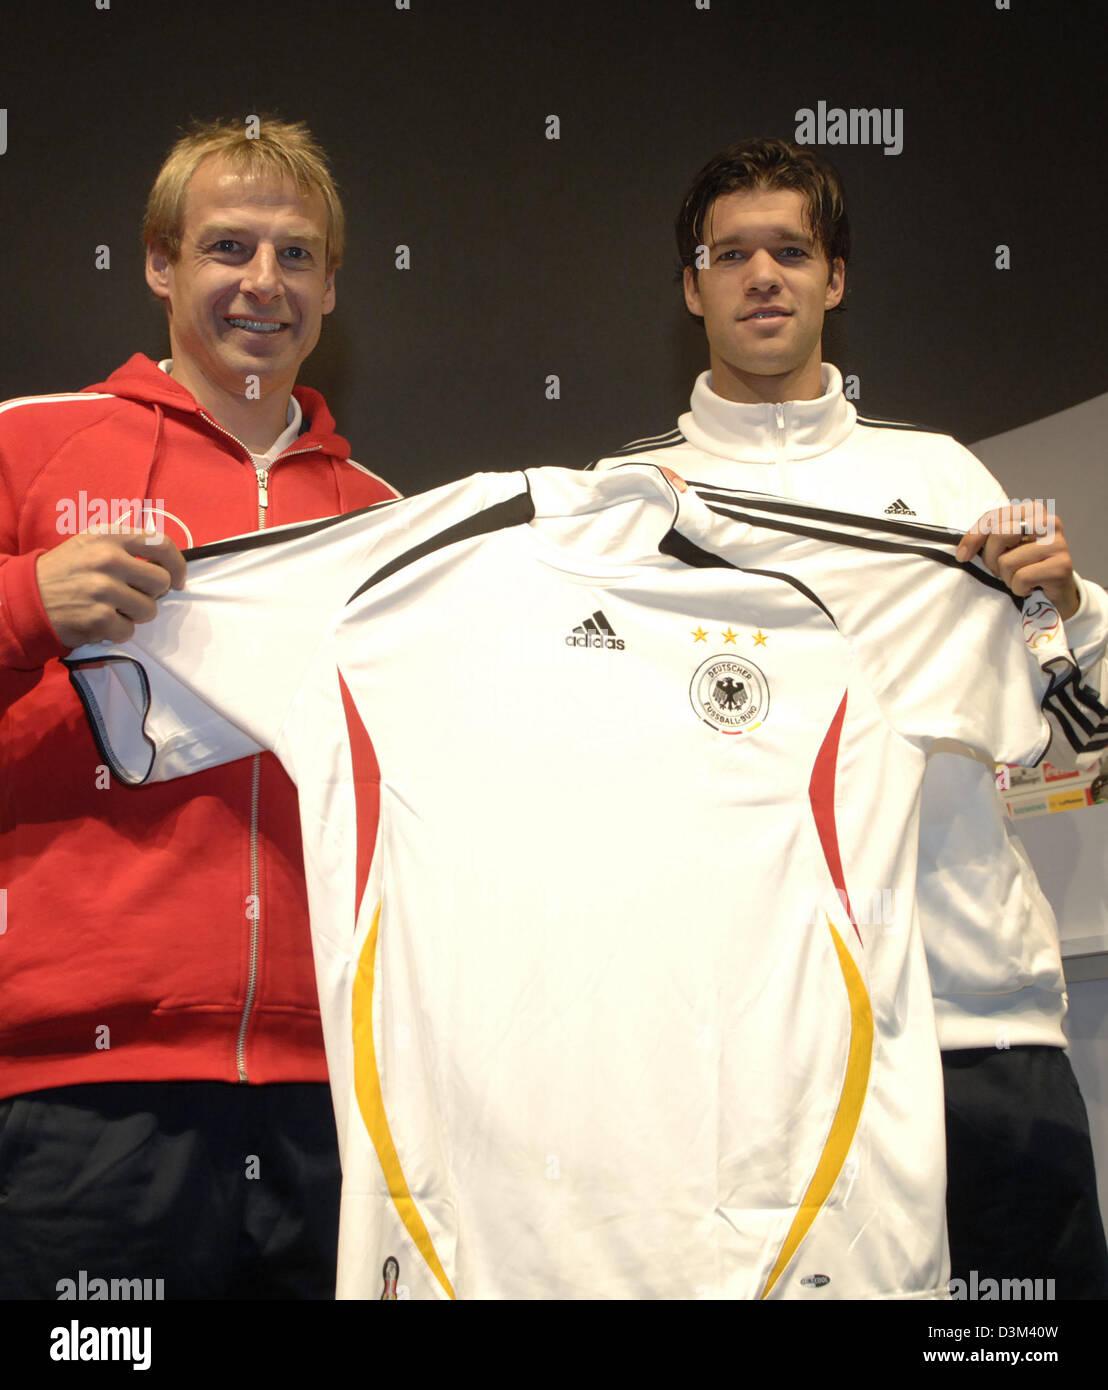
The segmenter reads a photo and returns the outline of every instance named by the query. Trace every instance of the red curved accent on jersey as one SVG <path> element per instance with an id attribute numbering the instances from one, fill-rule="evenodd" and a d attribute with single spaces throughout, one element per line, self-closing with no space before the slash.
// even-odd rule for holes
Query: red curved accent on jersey
<path id="1" fill-rule="evenodd" d="M 371 739 L 362 721 L 341 671 L 337 672 L 347 725 L 352 763 L 357 822 L 355 921 L 359 912 L 369 874 L 377 835 L 380 799 L 380 770 Z"/>
<path id="2" fill-rule="evenodd" d="M 818 834 L 832 880 L 859 942 L 864 945 L 848 896 L 838 843 L 835 813 L 835 780 L 839 742 L 847 704 L 847 694 L 845 693 L 824 738 L 814 764 L 809 786 L 809 797 Z"/>

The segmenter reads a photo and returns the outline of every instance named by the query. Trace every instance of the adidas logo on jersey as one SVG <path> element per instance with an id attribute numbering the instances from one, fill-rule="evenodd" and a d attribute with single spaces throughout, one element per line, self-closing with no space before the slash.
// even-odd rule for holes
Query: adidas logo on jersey
<path id="1" fill-rule="evenodd" d="M 894 515 L 906 515 L 915 516 L 918 514 L 906 504 L 903 500 L 898 498 L 884 509 L 885 514 Z"/>
<path id="2" fill-rule="evenodd" d="M 625 650 L 625 640 L 617 638 L 609 622 L 601 611 L 597 610 L 581 624 L 574 628 L 565 639 L 565 644 L 571 647 L 614 650 Z"/>

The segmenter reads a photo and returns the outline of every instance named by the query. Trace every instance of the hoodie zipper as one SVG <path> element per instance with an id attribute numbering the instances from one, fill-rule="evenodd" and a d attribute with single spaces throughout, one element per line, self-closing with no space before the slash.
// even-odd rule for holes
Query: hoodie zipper
<path id="1" fill-rule="evenodd" d="M 320 451 L 320 445 L 313 445 L 306 448 L 284 453 L 270 464 L 264 467 L 254 465 L 258 488 L 258 530 L 266 529 L 266 511 L 269 505 L 268 488 L 268 476 L 270 471 L 276 464 L 296 455 Z"/>
<path id="2" fill-rule="evenodd" d="M 248 1083 L 245 1053 L 246 1037 L 257 993 L 258 969 L 261 917 L 258 826 L 259 822 L 261 754 L 253 756 L 250 821 L 250 940 L 247 985 L 236 1045 L 236 1066 L 239 1083 Z M 269 505 L 268 480 L 270 469 L 287 457 L 320 450 L 319 444 L 282 454 L 279 459 L 264 467 L 254 465 L 258 491 L 258 530 L 265 530 L 267 509 Z M 201 410 L 201 417 L 240 447 L 253 465 L 253 458 L 248 448 L 238 438 Z"/>

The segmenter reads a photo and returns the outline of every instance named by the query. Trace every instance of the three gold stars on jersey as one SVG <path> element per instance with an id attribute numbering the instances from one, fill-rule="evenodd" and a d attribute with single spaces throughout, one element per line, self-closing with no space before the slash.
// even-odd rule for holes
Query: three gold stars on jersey
<path id="1" fill-rule="evenodd" d="M 690 632 L 695 642 L 707 642 L 709 633 L 698 625 L 697 629 Z M 729 626 L 727 630 L 721 633 L 725 644 L 735 644 L 740 634 L 733 631 Z M 762 633 L 760 629 L 757 633 L 751 634 L 755 645 L 760 646 L 765 646 L 769 635 Z"/>

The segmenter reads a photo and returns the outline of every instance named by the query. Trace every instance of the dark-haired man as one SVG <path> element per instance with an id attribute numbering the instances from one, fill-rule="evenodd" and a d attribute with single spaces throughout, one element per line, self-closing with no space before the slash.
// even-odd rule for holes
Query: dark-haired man
<path id="1" fill-rule="evenodd" d="M 1059 518 L 1011 507 L 999 484 L 971 454 L 949 437 L 860 417 L 844 396 L 839 372 L 821 359 L 823 315 L 841 303 L 851 241 L 841 185 L 834 168 L 812 151 L 775 139 L 754 139 L 721 152 L 695 176 L 676 222 L 686 306 L 705 323 L 711 367 L 694 385 L 690 411 L 666 434 L 638 440 L 593 466 L 604 469 L 641 458 L 664 464 L 694 485 L 743 488 L 878 516 L 908 517 L 966 532 L 961 558 L 981 550 L 988 566 L 1020 597 L 1039 585 L 1059 608 L 1082 671 L 1102 671 L 1108 637 L 1108 597 L 1099 586 L 1077 579 Z M 1057 1297 L 1108 1297 L 1108 1254 L 1099 1213 L 1086 1114 L 1064 1047 L 1065 988 L 1053 915 L 1018 844 L 1008 839 L 989 767 L 947 752 L 932 757 L 924 785 L 918 895 L 944 1061 L 948 1157 L 948 1213 L 954 1278 L 1054 1278 Z"/>
<path id="2" fill-rule="evenodd" d="M 123 639 L 155 614 L 158 598 L 185 581 L 182 549 L 271 525 L 331 515 L 395 496 L 391 487 L 352 461 L 321 395 L 293 385 L 332 307 L 343 244 L 342 209 L 323 153 L 304 126 L 266 120 L 256 129 L 229 122 L 202 127 L 176 143 L 152 187 L 144 231 L 147 283 L 166 306 L 172 358 L 158 363 L 137 354 L 102 383 L 78 393 L 20 399 L 0 405 L 0 752 L 5 772 L 0 804 L 7 914 L 0 1009 L 4 1086 L 0 1097 L 0 1297 L 94 1297 L 113 1280 L 146 1280 L 166 1298 L 333 1296 L 339 1174 L 311 953 L 295 790 L 272 756 L 250 758 L 178 785 L 131 791 L 108 779 L 58 657 L 84 642 Z"/>

